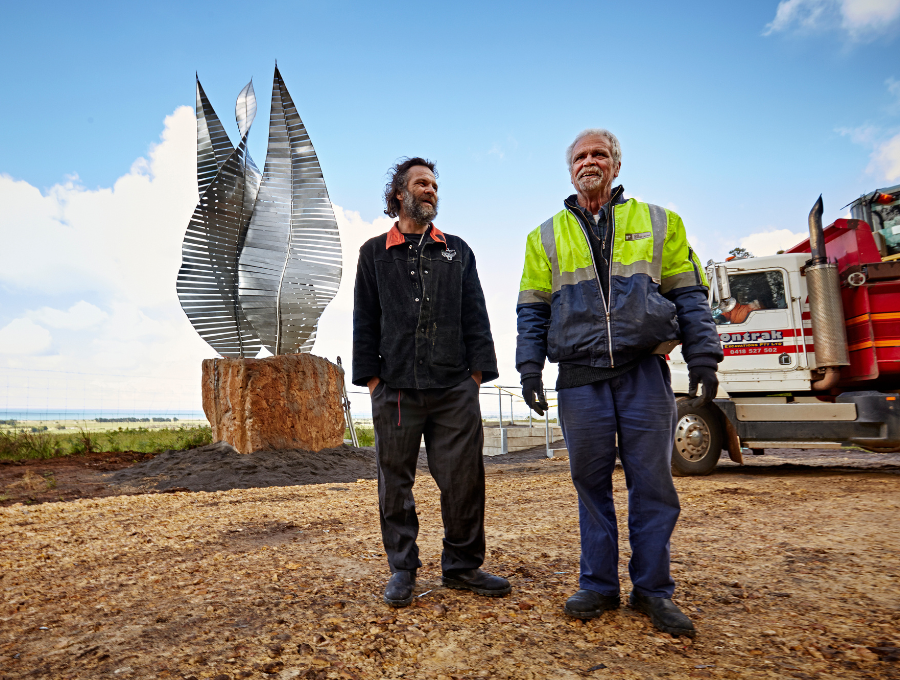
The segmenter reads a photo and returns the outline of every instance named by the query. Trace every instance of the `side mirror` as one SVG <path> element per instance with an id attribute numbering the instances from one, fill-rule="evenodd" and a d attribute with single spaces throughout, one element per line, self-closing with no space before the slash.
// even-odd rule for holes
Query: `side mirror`
<path id="1" fill-rule="evenodd" d="M 737 302 L 731 295 L 729 282 L 727 268 L 724 264 L 716 265 L 716 282 L 719 301 L 718 310 L 722 312 L 729 312 L 736 306 Z"/>

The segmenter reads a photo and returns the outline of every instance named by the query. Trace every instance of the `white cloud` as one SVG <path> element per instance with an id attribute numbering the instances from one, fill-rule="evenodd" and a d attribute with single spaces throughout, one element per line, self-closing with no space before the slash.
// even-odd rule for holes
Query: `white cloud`
<path id="1" fill-rule="evenodd" d="M 200 361 L 216 353 L 197 336 L 180 307 L 175 290 L 182 238 L 197 198 L 195 170 L 195 118 L 192 109 L 183 106 L 166 118 L 160 141 L 109 188 L 84 189 L 74 177 L 44 193 L 25 182 L 0 174 L 0 283 L 15 296 L 48 301 L 46 306 L 22 311 L 0 333 L 0 373 L 6 373 L 7 390 L 0 398 L 0 409 L 43 406 L 96 408 L 113 403 L 123 406 L 199 409 Z M 60 295 L 81 300 L 62 310 L 50 301 Z M 15 308 L 4 304 L 7 314 Z"/>
<path id="2" fill-rule="evenodd" d="M 12 287 L 47 293 L 66 291 L 89 291 L 157 306 L 170 301 L 179 264 L 182 236 L 197 200 L 195 160 L 195 117 L 190 107 L 181 107 L 166 119 L 161 142 L 152 148 L 147 159 L 140 159 L 110 188 L 87 190 L 72 179 L 44 194 L 28 183 L 0 174 L 0 229 L 5 245 L 0 251 L 0 282 Z"/>
<path id="3" fill-rule="evenodd" d="M 71 330 L 82 330 L 93 327 L 107 319 L 109 315 L 98 307 L 83 300 L 75 304 L 66 311 L 45 307 L 26 313 L 26 318 L 36 321 L 52 328 Z"/>
<path id="4" fill-rule="evenodd" d="M 875 144 L 877 139 L 882 133 L 880 128 L 871 124 L 868 124 L 852 128 L 841 127 L 836 129 L 839 134 L 850 138 L 853 143 L 866 146 L 870 146 Z"/>
<path id="5" fill-rule="evenodd" d="M 900 0 L 782 0 L 778 5 L 774 19 L 766 28 L 763 35 L 770 35 L 774 33 L 791 31 L 810 32 L 820 30 L 843 29 L 851 39 L 864 41 L 889 29 L 900 16 Z"/>
<path id="6" fill-rule="evenodd" d="M 899 81 L 892 77 L 886 78 L 885 84 L 887 87 L 889 94 L 895 98 L 899 104 L 900 102 L 900 81 Z"/>
<path id="7" fill-rule="evenodd" d="M 836 132 L 844 136 L 848 136 L 854 143 L 869 148 L 871 152 L 867 172 L 875 176 L 878 181 L 894 182 L 900 178 L 900 134 L 895 126 L 893 129 L 870 124 L 866 124 L 855 128 L 837 128 Z M 891 77 L 884 82 L 890 96 L 894 98 L 893 109 L 900 105 L 900 82 Z M 896 1 L 900 7 L 900 0 Z"/>
<path id="8" fill-rule="evenodd" d="M 36 355 L 46 351 L 51 346 L 52 340 L 51 334 L 48 330 L 28 319 L 15 319 L 0 330 L 0 355 L 4 354 L 21 356 Z"/>
<path id="9" fill-rule="evenodd" d="M 851 32 L 858 31 L 878 30 L 879 28 L 896 20 L 900 17 L 900 0 L 842 0 L 841 5 L 841 11 L 844 27 Z"/>
<path id="10" fill-rule="evenodd" d="M 878 145 L 872 154 L 869 170 L 875 173 L 886 181 L 891 182 L 897 181 L 900 177 L 900 134 L 898 134 Z"/>
<path id="11" fill-rule="evenodd" d="M 811 29 L 817 27 L 823 22 L 823 18 L 832 3 L 828 0 L 783 0 L 778 4 L 775 17 L 771 23 L 767 25 L 764 35 L 785 31 L 795 27 L 803 29 Z"/>
<path id="12" fill-rule="evenodd" d="M 786 250 L 796 245 L 808 237 L 806 233 L 794 233 L 787 229 L 773 230 L 754 233 L 742 238 L 739 245 L 757 256 L 775 255 L 778 250 Z"/>

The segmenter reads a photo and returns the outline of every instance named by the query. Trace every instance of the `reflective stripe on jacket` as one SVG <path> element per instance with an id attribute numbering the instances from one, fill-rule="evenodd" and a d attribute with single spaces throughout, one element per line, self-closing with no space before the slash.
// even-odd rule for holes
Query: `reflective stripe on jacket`
<path id="1" fill-rule="evenodd" d="M 515 365 L 521 371 L 524 364 L 540 370 L 546 357 L 552 361 L 603 367 L 619 365 L 685 339 L 676 306 L 671 300 L 682 289 L 709 286 L 701 262 L 688 243 L 683 222 L 675 212 L 631 199 L 614 206 L 610 225 L 613 235 L 609 273 L 609 304 L 602 295 L 588 239 L 587 228 L 568 207 L 529 233 L 517 309 L 519 333 Z M 721 349 L 709 309 L 705 306 L 704 320 L 691 330 L 690 353 L 721 356 Z"/>

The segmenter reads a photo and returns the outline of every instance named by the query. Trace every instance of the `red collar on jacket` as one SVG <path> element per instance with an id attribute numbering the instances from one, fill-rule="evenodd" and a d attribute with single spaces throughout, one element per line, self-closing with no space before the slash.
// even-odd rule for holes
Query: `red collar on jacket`
<path id="1" fill-rule="evenodd" d="M 398 222 L 395 222 L 391 229 L 387 234 L 386 245 L 386 249 L 406 243 L 406 239 L 403 233 L 398 229 Z M 446 246 L 447 244 L 445 235 L 432 223 L 430 226 L 430 235 L 435 242 L 442 242 Z"/>

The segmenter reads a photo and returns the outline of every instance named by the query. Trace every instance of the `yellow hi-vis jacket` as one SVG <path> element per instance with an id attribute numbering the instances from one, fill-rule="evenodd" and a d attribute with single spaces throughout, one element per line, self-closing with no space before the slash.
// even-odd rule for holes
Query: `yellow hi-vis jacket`
<path id="1" fill-rule="evenodd" d="M 572 197 L 564 209 L 529 233 L 517 307 L 518 327 L 516 366 L 521 373 L 541 371 L 546 356 L 551 361 L 602 367 L 619 366 L 651 352 L 665 353 L 682 341 L 685 358 L 703 354 L 721 362 L 722 350 L 706 299 L 707 279 L 700 260 L 688 242 L 683 222 L 677 214 L 661 207 L 630 199 L 613 206 L 610 227 L 613 231 L 608 285 L 609 301 L 604 299 L 593 257 L 586 223 Z"/>

